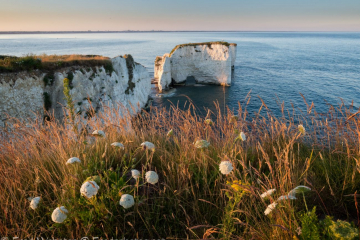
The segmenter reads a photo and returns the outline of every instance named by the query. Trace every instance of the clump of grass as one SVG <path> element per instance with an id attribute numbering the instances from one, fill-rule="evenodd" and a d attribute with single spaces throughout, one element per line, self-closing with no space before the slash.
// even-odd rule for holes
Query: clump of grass
<path id="1" fill-rule="evenodd" d="M 40 59 L 33 55 L 29 55 L 22 57 L 6 56 L 2 56 L 0 59 L 0 73 L 3 72 L 10 72 L 25 71 L 29 71 L 37 69 L 42 69 L 43 67 L 42 63 Z"/>
<path id="2" fill-rule="evenodd" d="M 109 238 L 181 238 L 202 239 L 206 238 L 251 239 L 302 239 L 300 230 L 305 227 L 306 236 L 324 234 L 320 230 L 325 229 L 327 234 L 343 234 L 345 226 L 354 237 L 357 231 L 342 222 L 313 227 L 314 224 L 321 224 L 325 215 L 351 222 L 358 222 L 357 200 L 360 183 L 359 163 L 360 143 L 360 118 L 353 110 L 342 105 L 337 108 L 331 106 L 328 114 L 319 114 L 310 106 L 306 115 L 298 114 L 287 115 L 283 108 L 281 117 L 276 117 L 262 108 L 256 116 L 250 118 L 245 104 L 240 104 L 236 114 L 230 110 L 211 112 L 205 117 L 197 114 L 198 110 L 192 104 L 187 110 L 154 108 L 140 114 L 130 120 L 124 112 L 120 116 L 118 108 L 106 109 L 87 121 L 87 128 L 104 131 L 107 137 L 97 138 L 83 134 L 73 138 L 73 129 L 56 121 L 46 122 L 42 125 L 35 121 L 22 122 L 14 119 L 13 129 L 8 133 L 4 128 L 0 148 L 0 171 L 2 182 L 0 186 L 0 236 L 78 238 L 85 236 Z M 80 195 L 80 187 L 89 176 L 98 179 L 99 190 L 96 196 L 88 199 Z M 297 200 L 276 200 L 298 185 L 306 185 L 312 189 L 309 193 L 297 195 Z M 57 206 L 65 206 L 69 213 L 66 220 L 61 224 L 51 222 L 50 214 Z M 135 205 L 127 210 L 118 204 L 122 194 L 129 194 L 134 197 Z M 159 176 L 159 182 L 153 185 L 145 182 L 145 171 L 154 170 Z M 232 163 L 233 169 L 227 176 L 220 173 L 219 164 L 223 159 Z M 41 196 L 39 207 L 35 210 L 30 209 L 27 197 Z M 145 151 L 140 146 L 145 140 L 155 144 L 155 151 Z M 193 143 L 201 139 L 205 140 L 211 144 L 205 148 L 196 148 Z M 74 166 L 65 164 L 70 157 L 78 157 L 82 162 Z M 266 217 L 264 212 L 268 205 L 275 201 L 279 204 Z M 276 189 L 276 193 L 265 199 L 259 195 L 269 189 Z M 131 177 L 131 169 L 139 169 L 140 177 L 137 181 Z M 123 143 L 124 149 L 108 148 L 114 141 Z M 213 124 L 206 124 L 204 119 L 212 119 Z M 310 209 L 317 209 L 305 214 L 300 214 Z M 302 132 L 298 127 L 299 123 L 303 125 Z M 171 128 L 173 134 L 167 135 Z"/>

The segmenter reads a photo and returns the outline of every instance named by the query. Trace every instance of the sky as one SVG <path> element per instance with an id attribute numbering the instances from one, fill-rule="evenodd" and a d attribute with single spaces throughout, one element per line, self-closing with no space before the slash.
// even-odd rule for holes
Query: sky
<path id="1" fill-rule="evenodd" d="M 360 0 L 0 0 L 0 31 L 112 31 L 135 30 L 146 31 L 153 30 L 176 31 L 195 31 L 199 30 L 204 31 L 360 31 Z"/>

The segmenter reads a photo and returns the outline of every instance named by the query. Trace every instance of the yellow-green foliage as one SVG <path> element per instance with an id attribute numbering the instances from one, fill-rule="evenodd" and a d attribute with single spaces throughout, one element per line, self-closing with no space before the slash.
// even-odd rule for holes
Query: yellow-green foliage
<path id="1" fill-rule="evenodd" d="M 316 214 L 316 207 L 314 207 L 313 210 L 305 213 L 301 216 L 301 233 L 300 235 L 302 240 L 321 240 L 320 235 L 318 227 L 319 224 L 317 215 Z"/>
<path id="2" fill-rule="evenodd" d="M 225 115 L 219 110 L 204 117 L 196 114 L 197 110 L 191 105 L 188 110 L 153 108 L 131 119 L 120 116 L 116 108 L 110 109 L 106 108 L 88 121 L 86 126 L 80 126 L 79 115 L 74 117 L 75 125 L 64 125 L 59 121 L 48 121 L 43 124 L 36 121 L 23 122 L 14 118 L 13 129 L 2 129 L 0 147 L 0 236 L 27 238 L 33 237 L 76 238 L 87 237 L 118 238 L 152 238 L 203 239 L 207 238 L 258 239 L 286 239 L 301 238 L 300 230 L 304 224 L 299 213 L 316 206 L 317 212 L 311 212 L 311 219 L 306 222 L 311 230 L 317 216 L 331 215 L 338 219 L 352 221 L 358 217 L 353 195 L 360 185 L 360 174 L 356 167 L 360 158 L 360 115 L 353 115 L 352 109 L 344 106 L 332 107 L 326 116 L 317 114 L 314 109 L 308 110 L 306 115 L 289 115 L 284 112 L 282 117 L 277 117 L 261 108 L 260 114 L 250 119 L 245 104 L 240 104 L 236 114 L 228 109 Z M 305 185 L 312 189 L 303 196 L 299 193 L 296 200 L 282 200 L 266 217 L 264 211 L 269 205 L 298 185 Z M 93 176 L 100 188 L 96 195 L 89 200 L 80 194 L 80 188 L 84 181 Z M 51 222 L 51 212 L 59 206 L 64 206 L 70 212 L 62 224 Z M 135 205 L 126 210 L 118 204 L 123 193 L 134 196 Z M 76 134 L 76 129 L 103 130 L 107 137 L 96 138 L 90 134 Z M 233 171 L 227 175 L 220 174 L 219 165 L 222 159 L 232 162 Z M 153 184 L 145 183 L 145 171 L 154 170 L 159 176 L 159 183 Z M 41 196 L 40 206 L 35 210 L 30 209 L 28 197 Z M 339 222 L 329 229 L 335 233 L 343 232 L 347 224 Z M 146 151 L 140 146 L 145 140 L 155 144 L 155 151 Z M 210 143 L 209 147 L 198 149 L 193 143 L 202 139 Z M 277 189 L 273 195 L 263 200 L 259 195 L 270 189 Z M 138 181 L 131 177 L 130 169 L 138 169 L 141 174 Z M 66 166 L 69 157 L 78 157 L 82 162 Z M 113 142 L 124 143 L 125 149 L 110 147 Z M 245 141 L 235 140 L 241 131 L 247 136 Z M 321 237 L 325 235 L 323 226 L 316 226 Z M 212 126 L 203 122 L 208 118 L 213 120 Z M 300 132 L 298 128 L 301 123 L 306 131 Z M 66 96 L 70 91 L 65 82 Z M 171 135 L 167 135 L 170 129 L 174 130 Z"/>
<path id="3" fill-rule="evenodd" d="M 333 239 L 342 240 L 352 240 L 359 239 L 359 229 L 353 226 L 348 222 L 340 220 L 334 221 L 330 218 L 332 217 L 327 216 L 324 222 L 325 222 L 327 230 L 327 235 L 328 233 L 329 238 Z"/>

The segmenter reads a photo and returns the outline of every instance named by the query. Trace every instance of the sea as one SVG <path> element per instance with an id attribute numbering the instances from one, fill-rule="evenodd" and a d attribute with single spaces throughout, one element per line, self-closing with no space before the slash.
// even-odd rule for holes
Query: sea
<path id="1" fill-rule="evenodd" d="M 222 111 L 225 106 L 236 113 L 240 103 L 251 114 L 256 113 L 263 104 L 275 115 L 281 115 L 282 103 L 285 109 L 306 112 L 307 108 L 304 97 L 309 105 L 314 104 L 313 109 L 320 113 L 326 113 L 331 106 L 338 107 L 343 104 L 347 107 L 353 106 L 354 111 L 360 108 L 360 32 L 354 32 L 124 32 L 122 33 L 81 33 L 19 34 L 0 34 L 0 55 L 8 55 L 23 56 L 29 54 L 93 54 L 114 57 L 119 55 L 130 54 L 134 57 L 135 61 L 145 66 L 153 78 L 155 58 L 171 51 L 177 44 L 216 41 L 225 41 L 237 44 L 237 54 L 231 87 L 226 87 L 209 85 L 203 86 L 189 83 L 185 86 L 179 87 L 167 94 L 158 94 L 155 84 L 152 91 L 153 105 L 159 107 L 179 106 L 186 109 L 191 101 L 199 111 L 211 110 L 215 112 L 217 103 Z"/>

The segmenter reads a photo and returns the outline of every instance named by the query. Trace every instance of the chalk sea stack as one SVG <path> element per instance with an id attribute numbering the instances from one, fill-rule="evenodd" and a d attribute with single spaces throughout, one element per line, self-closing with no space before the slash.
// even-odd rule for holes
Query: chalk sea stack
<path id="1" fill-rule="evenodd" d="M 232 70 L 233 70 L 236 58 L 237 44 L 220 41 L 218 42 L 209 42 L 184 44 L 178 45 L 169 53 L 156 57 L 154 69 L 154 78 L 158 82 L 159 91 L 167 90 L 172 85 L 184 83 L 188 77 L 194 77 L 197 83 L 223 85 L 227 86 L 231 85 Z"/>

